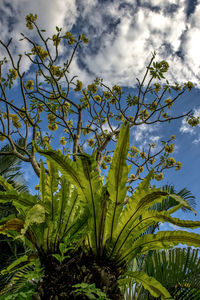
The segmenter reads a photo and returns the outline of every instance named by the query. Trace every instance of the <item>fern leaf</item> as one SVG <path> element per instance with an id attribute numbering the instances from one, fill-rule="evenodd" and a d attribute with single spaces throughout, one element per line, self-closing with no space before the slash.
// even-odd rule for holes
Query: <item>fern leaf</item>
<path id="1" fill-rule="evenodd" d="M 121 251 L 125 250 L 132 245 L 132 241 L 139 237 L 141 235 L 146 231 L 149 226 L 153 226 L 159 222 L 168 222 L 175 225 L 180 227 L 191 228 L 196 228 L 200 227 L 200 221 L 181 220 L 177 218 L 172 218 L 169 214 L 168 212 L 159 212 L 150 210 L 145 213 L 133 224 L 131 229 L 125 230 L 122 235 L 120 240 L 121 244 L 119 243 L 120 246 L 117 247 L 117 251 L 116 255 L 118 255 L 119 251 Z"/>
<path id="2" fill-rule="evenodd" d="M 117 226 L 120 214 L 123 208 L 125 196 L 126 196 L 127 190 L 126 184 L 127 182 L 129 170 L 130 168 L 127 166 L 126 161 L 129 145 L 129 123 L 124 123 L 121 128 L 119 136 L 115 150 L 113 156 L 112 163 L 110 167 L 106 181 L 107 190 L 109 195 L 109 200 L 108 207 L 105 224 L 104 241 L 105 242 L 109 236 L 112 241 L 114 231 Z"/>
<path id="3" fill-rule="evenodd" d="M 144 287 L 144 288 L 148 290 L 153 297 L 161 297 L 162 300 L 171 299 L 173 299 L 166 288 L 158 281 L 154 278 L 149 276 L 144 272 L 143 271 L 139 272 L 136 271 L 134 272 L 129 271 L 124 274 L 130 278 L 130 280 L 135 279 L 136 282 L 141 283 Z M 123 278 L 121 281 L 121 285 L 122 283 L 122 282 Z"/>
<path id="4" fill-rule="evenodd" d="M 189 246 L 200 247 L 200 242 L 199 235 L 194 233 L 192 233 L 185 231 L 161 231 L 156 234 L 148 234 L 143 236 L 138 239 L 132 244 L 132 248 L 131 250 L 127 249 L 123 254 L 118 263 L 121 263 L 126 260 L 127 261 L 131 261 L 134 257 L 138 255 L 138 253 L 143 254 L 151 250 L 164 249 L 170 248 L 179 244 L 179 243 L 186 244 Z"/>
<path id="5" fill-rule="evenodd" d="M 5 180 L 1 175 L 0 177 L 0 185 L 4 187 L 3 188 L 7 191 L 13 191 L 14 189 L 12 185 L 7 182 L 7 180 Z"/>

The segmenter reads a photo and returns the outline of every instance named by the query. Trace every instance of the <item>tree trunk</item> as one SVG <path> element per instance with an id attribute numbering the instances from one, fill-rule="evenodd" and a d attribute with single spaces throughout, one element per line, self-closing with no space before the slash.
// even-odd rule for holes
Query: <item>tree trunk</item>
<path id="1" fill-rule="evenodd" d="M 80 251 L 78 253 L 69 259 L 65 260 L 61 266 L 55 258 L 50 255 L 41 258 L 41 262 L 45 269 L 45 274 L 38 284 L 37 295 L 34 296 L 33 299 L 49 300 L 72 299 L 77 299 L 83 300 L 89 298 L 83 295 L 76 296 L 74 292 L 75 290 L 72 286 L 79 283 L 86 283 L 91 284 L 95 283 L 96 288 L 100 289 L 106 294 L 108 298 L 115 300 L 122 300 L 122 295 L 119 288 L 117 280 L 119 275 L 112 264 L 102 259 L 95 258 L 91 255 L 87 255 Z"/>

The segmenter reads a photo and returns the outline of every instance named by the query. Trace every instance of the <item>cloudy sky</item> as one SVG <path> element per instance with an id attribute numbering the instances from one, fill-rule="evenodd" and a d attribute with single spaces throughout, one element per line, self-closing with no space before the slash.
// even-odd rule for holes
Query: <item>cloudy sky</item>
<path id="1" fill-rule="evenodd" d="M 178 110 L 186 112 L 188 108 L 194 108 L 196 116 L 200 115 L 200 13 L 200 0 L 89 0 L 36 0 L 32 1 L 24 0 L 1 0 L 0 7 L 0 37 L 4 42 L 10 37 L 14 37 L 15 49 L 16 53 L 23 52 L 25 44 L 16 42 L 20 37 L 20 32 L 27 32 L 25 25 L 25 16 L 31 12 L 38 15 L 38 23 L 40 27 L 46 29 L 48 34 L 53 35 L 56 26 L 62 27 L 64 31 L 71 31 L 76 34 L 83 33 L 89 38 L 90 43 L 79 52 L 73 63 L 71 72 L 77 75 L 86 84 L 90 82 L 97 77 L 102 77 L 107 84 L 118 84 L 127 89 L 135 88 L 136 77 L 141 79 L 145 71 L 145 67 L 151 58 L 152 52 L 157 51 L 157 60 L 167 60 L 170 66 L 167 78 L 172 82 L 182 83 L 189 80 L 195 84 L 195 90 L 183 97 Z M 158 142 L 173 133 L 177 134 L 177 141 L 175 154 L 178 160 L 183 161 L 183 167 L 180 172 L 170 171 L 166 177 L 166 182 L 175 184 L 178 190 L 186 186 L 197 197 L 198 209 L 200 214 L 200 196 L 199 179 L 200 159 L 199 155 L 200 137 L 200 126 L 192 130 L 184 120 L 173 123 L 172 127 L 152 126 L 140 126 L 131 134 L 137 145 L 144 145 L 154 141 Z M 27 69 L 31 66 L 26 62 L 23 67 Z"/>
<path id="2" fill-rule="evenodd" d="M 8 38 L 8 34 L 17 39 L 20 32 L 25 32 L 25 16 L 30 12 L 37 13 L 39 26 L 45 28 L 49 34 L 55 33 L 55 25 L 59 26 L 66 30 L 72 30 L 72 32 L 83 32 L 90 38 L 90 45 L 82 50 L 80 56 L 76 58 L 73 68 L 80 74 L 80 78 L 87 80 L 92 79 L 98 76 L 102 77 L 109 82 L 131 87 L 136 83 L 135 78 L 143 74 L 144 68 L 151 56 L 152 51 L 156 50 L 158 59 L 166 59 L 170 64 L 170 71 L 169 78 L 181 82 L 189 80 L 193 81 L 199 88 L 200 84 L 200 50 L 200 0 L 116 0 L 112 1 L 96 0 L 36 0 L 32 1 L 24 0 L 1 0 L 0 8 L 1 18 L 0 16 L 1 36 L 2 40 Z M 19 48 L 24 46 L 18 44 Z"/>

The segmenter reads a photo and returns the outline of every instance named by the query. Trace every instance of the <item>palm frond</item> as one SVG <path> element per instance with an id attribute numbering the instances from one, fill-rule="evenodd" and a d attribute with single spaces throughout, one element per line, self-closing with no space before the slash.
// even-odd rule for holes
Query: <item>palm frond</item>
<path id="1" fill-rule="evenodd" d="M 23 171 L 22 173 L 21 165 L 22 161 L 14 155 L 6 155 L 2 153 L 7 152 L 11 152 L 11 147 L 8 143 L 0 149 L 0 176 L 4 177 L 9 183 L 13 185 L 13 187 L 19 191 L 24 192 L 28 192 L 28 188 L 23 176 Z M 22 149 L 24 146 L 24 140 L 25 139 L 21 138 L 15 142 L 18 144 Z M 26 150 L 31 151 L 32 145 L 31 147 L 31 143 Z M 2 188 L 0 185 L 0 190 L 2 190 Z"/>
<path id="2" fill-rule="evenodd" d="M 175 300 L 182 299 L 186 300 L 195 299 L 200 299 L 200 249 L 193 249 L 190 247 L 187 248 L 175 248 L 170 250 L 154 251 L 150 251 L 145 257 L 142 269 L 150 276 L 152 276 L 158 280 L 162 285 L 166 287 Z M 152 299 L 149 293 L 142 288 L 140 292 L 141 298 L 142 299 L 142 295 L 146 295 L 146 298 Z"/>
<path id="3" fill-rule="evenodd" d="M 162 188 L 163 191 L 167 191 L 169 194 L 175 194 L 179 196 L 185 200 L 189 205 L 191 208 L 195 209 L 196 205 L 195 196 L 193 196 L 191 192 L 185 188 L 184 188 L 177 192 L 173 185 L 164 185 Z M 159 211 L 168 210 L 179 204 L 173 197 L 168 196 L 160 203 L 155 203 L 152 208 L 153 209 Z M 191 209 L 188 208 L 184 206 L 182 206 L 181 209 L 185 212 L 190 212 Z"/>

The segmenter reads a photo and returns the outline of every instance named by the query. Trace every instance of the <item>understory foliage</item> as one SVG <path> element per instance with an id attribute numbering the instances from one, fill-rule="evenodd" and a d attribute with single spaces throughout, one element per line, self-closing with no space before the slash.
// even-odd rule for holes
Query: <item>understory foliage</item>
<path id="1" fill-rule="evenodd" d="M 0 228 L 1 232 L 16 239 L 21 239 L 33 251 L 28 255 L 22 256 L 9 267 L 2 272 L 4 273 L 11 272 L 40 265 L 43 274 L 38 282 L 37 294 L 43 299 L 80 299 L 85 299 L 86 296 L 76 294 L 74 285 L 81 283 L 94 284 L 96 288 L 101 290 L 109 299 L 122 299 L 120 287 L 134 280 L 140 283 L 155 297 L 160 297 L 164 299 L 172 299 L 168 290 L 157 280 L 143 271 L 129 271 L 128 267 L 133 260 L 147 253 L 151 250 L 166 249 L 181 243 L 196 247 L 200 247 L 200 235 L 184 231 L 162 231 L 152 234 L 144 234 L 149 227 L 160 222 L 168 222 L 180 227 L 195 228 L 200 226 L 200 221 L 187 221 L 172 217 L 171 214 L 183 207 L 191 209 L 188 203 L 182 198 L 175 194 L 171 194 L 166 190 L 162 190 L 150 185 L 150 181 L 153 176 L 153 169 L 141 182 L 124 205 L 124 201 L 127 196 L 127 182 L 130 169 L 126 162 L 129 146 L 129 123 L 125 122 L 122 126 L 114 153 L 111 165 L 106 178 L 102 177 L 97 167 L 96 152 L 91 155 L 82 152 L 75 162 L 58 151 L 52 150 L 49 145 L 46 150 L 42 150 L 34 143 L 35 150 L 47 159 L 48 173 L 42 161 L 40 163 L 41 167 L 40 178 L 40 198 L 24 193 L 19 193 L 1 177 L 1 183 L 7 191 L 0 193 L 0 201 L 4 203 L 11 202 L 18 211 L 17 217 L 11 215 L 4 219 Z M 176 200 L 176 205 L 167 211 L 158 211 L 153 209 L 154 203 L 162 203 L 168 196 Z"/>
<path id="2" fill-rule="evenodd" d="M 24 192 L 28 192 L 28 188 L 23 177 L 20 166 L 21 166 L 21 160 L 13 155 L 8 156 L 6 155 L 0 155 L 0 175 L 10 183 L 18 192 L 22 191 Z M 14 241 L 13 239 L 9 238 L 4 235 L 0 234 L 0 254 L 1 252 L 0 261 L 0 271 L 10 264 L 14 260 L 16 259 L 19 254 L 24 252 L 25 250 L 22 243 L 19 241 Z M 2 219 L 6 217 L 10 214 L 17 216 L 18 213 L 15 207 L 10 203 L 0 203 L 0 225 Z M 0 291 L 6 285 L 9 281 L 12 275 L 8 274 L 6 275 L 0 275 Z M 11 149 L 10 145 L 6 145 L 0 149 L 0 151 L 10 151 Z M 23 145 L 23 141 L 22 139 L 17 142 L 21 145 Z M 5 189 L 0 185 L 0 191 L 5 191 Z"/>

